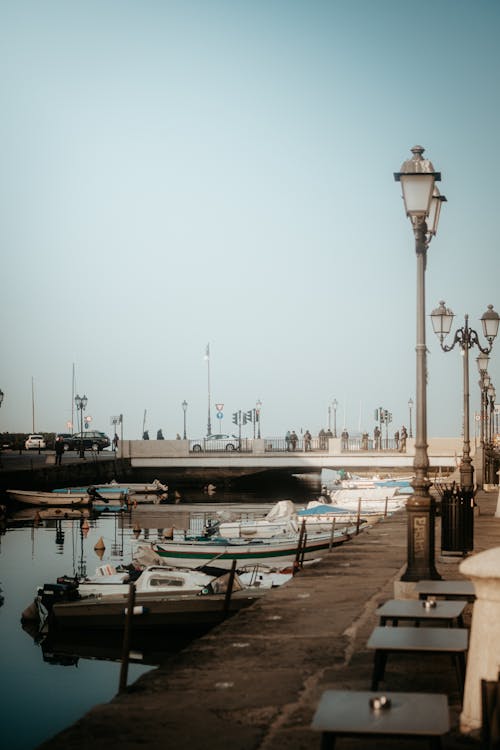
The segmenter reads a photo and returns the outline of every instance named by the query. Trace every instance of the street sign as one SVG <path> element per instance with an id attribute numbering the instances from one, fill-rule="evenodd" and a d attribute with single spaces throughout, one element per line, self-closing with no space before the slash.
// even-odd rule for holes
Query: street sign
<path id="1" fill-rule="evenodd" d="M 215 405 L 216 409 L 218 412 L 222 412 L 223 408 L 224 408 L 224 404 L 222 403 L 218 403 L 216 404 Z"/>
<path id="2" fill-rule="evenodd" d="M 217 412 L 216 416 L 218 419 L 222 419 L 223 417 L 223 413 L 219 411 L 220 412 Z"/>

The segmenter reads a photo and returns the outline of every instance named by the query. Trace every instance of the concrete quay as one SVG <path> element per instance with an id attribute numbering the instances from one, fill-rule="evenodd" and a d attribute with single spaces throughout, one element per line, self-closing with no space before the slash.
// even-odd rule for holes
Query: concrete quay
<path id="1" fill-rule="evenodd" d="M 175 746 L 176 750 L 218 750 L 225 746 L 234 750 L 318 750 L 321 737 L 310 729 L 311 721 L 324 689 L 369 690 L 374 656 L 365 646 L 372 630 L 379 622 L 374 611 L 385 601 L 394 597 L 394 583 L 400 579 L 406 560 L 406 512 L 401 510 L 325 556 L 319 564 L 306 568 L 286 585 L 269 593 L 264 598 L 204 636 L 129 687 L 109 703 L 96 706 L 80 720 L 41 746 L 46 750 L 107 749 L 113 744 L 123 749 Z M 478 737 L 459 733 L 460 697 L 452 660 L 446 657 L 390 656 L 380 691 L 440 692 L 448 695 L 453 730 L 442 740 L 444 750 L 479 746 Z M 474 553 L 500 546 L 500 519 L 494 517 L 499 494 L 480 491 L 476 499 L 479 507 L 475 520 Z M 422 740 L 374 740 L 342 739 L 337 742 L 339 748 L 422 748 Z M 436 566 L 444 579 L 458 579 L 461 557 L 440 557 L 440 519 L 436 519 Z M 471 604 L 465 618 L 470 623 Z"/>

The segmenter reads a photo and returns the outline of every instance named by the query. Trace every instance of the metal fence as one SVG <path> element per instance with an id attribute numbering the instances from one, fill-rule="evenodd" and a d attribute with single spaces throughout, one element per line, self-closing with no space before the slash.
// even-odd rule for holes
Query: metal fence
<path id="1" fill-rule="evenodd" d="M 265 452 L 293 452 L 326 451 L 328 448 L 328 442 L 327 438 L 312 437 L 310 441 L 305 441 L 303 437 L 298 437 L 296 441 L 282 437 L 278 438 L 273 438 L 265 439 Z"/>
<path id="2" fill-rule="evenodd" d="M 401 443 L 401 441 L 396 442 L 393 438 L 381 438 L 377 440 L 370 438 L 357 437 L 355 438 L 349 438 L 345 441 L 341 440 L 341 451 L 346 452 L 358 452 L 367 451 L 372 452 L 377 451 L 400 452 L 406 452 L 406 445 Z"/>

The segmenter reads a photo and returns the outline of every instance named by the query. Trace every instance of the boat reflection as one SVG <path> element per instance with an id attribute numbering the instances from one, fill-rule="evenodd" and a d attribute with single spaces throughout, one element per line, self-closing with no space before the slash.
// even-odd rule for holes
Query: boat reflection
<path id="1" fill-rule="evenodd" d="M 44 662 L 62 666 L 77 666 L 80 659 L 121 662 L 123 657 L 123 643 L 116 633 L 102 631 L 98 632 L 85 630 L 57 631 L 41 634 L 34 623 L 23 623 L 22 628 L 40 648 Z M 204 632 L 199 630 L 196 634 L 138 631 L 132 633 L 129 654 L 129 662 L 153 667 L 159 665 L 185 647 Z"/>

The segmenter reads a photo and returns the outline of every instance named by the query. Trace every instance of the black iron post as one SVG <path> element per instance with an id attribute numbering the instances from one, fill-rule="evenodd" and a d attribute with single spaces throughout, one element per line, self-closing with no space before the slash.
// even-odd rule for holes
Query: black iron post
<path id="1" fill-rule="evenodd" d="M 425 274 L 427 258 L 427 249 L 431 239 L 436 234 L 442 198 L 434 182 L 440 179 L 440 174 L 435 172 L 432 163 L 422 157 L 424 150 L 420 145 L 412 149 L 413 157 L 402 165 L 401 172 L 395 174 L 395 179 L 401 182 L 406 213 L 410 219 L 414 233 L 417 264 L 417 321 L 416 356 L 416 433 L 414 467 L 415 477 L 412 483 L 414 490 L 407 503 L 407 566 L 401 581 L 417 581 L 421 579 L 441 579 L 435 567 L 435 502 L 429 492 L 431 484 L 428 477 L 429 461 L 427 447 L 427 374 L 425 324 Z"/>
<path id="2" fill-rule="evenodd" d="M 77 394 L 75 398 L 75 403 L 77 408 L 80 412 L 80 450 L 79 454 L 80 458 L 85 458 L 85 455 L 83 439 L 83 411 L 85 410 L 88 400 L 86 396 L 81 397 Z"/>
<path id="3" fill-rule="evenodd" d="M 188 404 L 186 400 L 185 399 L 182 403 L 183 415 L 183 438 L 185 441 L 187 437 L 186 426 L 186 415 Z"/>
<path id="4" fill-rule="evenodd" d="M 444 340 L 450 331 L 454 315 L 452 311 L 445 307 L 445 302 L 441 301 L 438 307 L 431 314 L 432 325 L 444 352 L 449 352 L 458 344 L 463 354 L 463 399 L 464 433 L 462 458 L 460 466 L 460 484 L 463 489 L 472 489 L 474 485 L 474 470 L 470 453 L 470 417 L 469 412 L 470 408 L 469 379 L 469 350 L 476 345 L 484 356 L 491 352 L 494 340 L 497 334 L 500 321 L 498 314 L 493 310 L 493 306 L 489 305 L 487 311 L 482 315 L 483 330 L 489 346 L 485 348 L 481 346 L 477 332 L 469 327 L 467 313 L 464 326 L 456 330 L 453 341 L 450 345 L 445 345 Z"/>

